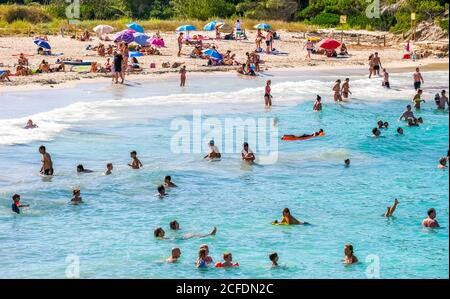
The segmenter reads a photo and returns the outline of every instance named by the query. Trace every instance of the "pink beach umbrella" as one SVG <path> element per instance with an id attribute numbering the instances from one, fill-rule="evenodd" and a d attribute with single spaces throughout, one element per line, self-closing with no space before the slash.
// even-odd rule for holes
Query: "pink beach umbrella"
<path id="1" fill-rule="evenodd" d="M 341 46 L 341 43 L 334 39 L 328 38 L 326 38 L 319 42 L 318 47 L 328 50 L 334 50 Z"/>
<path id="2" fill-rule="evenodd" d="M 165 43 L 163 39 L 157 38 L 150 38 L 148 41 L 150 44 L 156 47 L 164 47 L 165 45 Z"/>

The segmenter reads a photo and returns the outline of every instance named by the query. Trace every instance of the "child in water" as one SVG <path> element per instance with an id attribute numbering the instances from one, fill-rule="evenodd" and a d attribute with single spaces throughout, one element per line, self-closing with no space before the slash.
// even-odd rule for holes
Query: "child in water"
<path id="1" fill-rule="evenodd" d="M 350 167 L 350 159 L 347 159 L 343 162 L 345 163 L 345 167 Z"/>
<path id="2" fill-rule="evenodd" d="M 13 202 L 12 205 L 12 211 L 18 214 L 22 213 L 21 212 L 20 208 L 27 207 L 31 206 L 27 204 L 21 204 L 20 201 L 20 195 L 18 194 L 14 194 L 12 197 Z"/>
<path id="3" fill-rule="evenodd" d="M 358 261 L 357 257 L 353 254 L 353 245 L 350 244 L 346 244 L 344 248 L 344 252 L 345 256 L 343 261 L 344 263 L 345 264 L 350 265 L 358 262 Z"/>
<path id="4" fill-rule="evenodd" d="M 140 169 L 143 165 L 139 159 L 137 157 L 137 153 L 136 151 L 132 151 L 130 154 L 131 160 L 132 158 L 131 164 L 127 164 L 133 169 Z"/>
<path id="5" fill-rule="evenodd" d="M 272 268 L 275 268 L 279 266 L 278 263 L 279 258 L 277 253 L 275 252 L 274 252 L 269 255 L 269 258 L 272 263 Z"/>
<path id="6" fill-rule="evenodd" d="M 239 266 L 239 264 L 237 263 L 233 264 L 232 260 L 232 254 L 228 252 L 225 252 L 223 256 L 224 262 L 218 262 L 216 265 L 216 267 L 221 268 L 229 268 L 237 266 Z"/>
<path id="7" fill-rule="evenodd" d="M 169 188 L 173 187 L 177 187 L 178 186 L 171 181 L 171 176 L 166 176 L 164 180 L 164 187 Z"/>
<path id="8" fill-rule="evenodd" d="M 113 168 L 113 164 L 112 163 L 108 163 L 106 166 L 107 169 L 104 173 L 104 175 L 111 175 L 112 173 Z"/>
<path id="9" fill-rule="evenodd" d="M 167 194 L 165 191 L 165 187 L 162 185 L 160 185 L 157 189 L 158 193 L 155 196 L 162 198 L 168 195 Z"/>
<path id="10" fill-rule="evenodd" d="M 73 192 L 73 196 L 71 200 L 71 204 L 76 205 L 82 203 L 83 203 L 81 195 L 81 193 L 80 189 L 74 189 Z"/>

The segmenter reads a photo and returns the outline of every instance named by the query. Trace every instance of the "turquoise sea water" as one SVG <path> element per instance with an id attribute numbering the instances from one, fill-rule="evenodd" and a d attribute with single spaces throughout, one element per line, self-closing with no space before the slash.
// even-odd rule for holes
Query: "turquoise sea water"
<path id="1" fill-rule="evenodd" d="M 449 181 L 448 172 L 436 169 L 439 158 L 446 155 L 449 144 L 449 113 L 434 110 L 433 94 L 443 88 L 448 89 L 448 72 L 425 73 L 426 103 L 418 114 L 426 122 L 418 128 L 409 128 L 397 120 L 413 93 L 410 74 L 391 74 L 394 91 L 383 90 L 378 79 L 369 80 L 357 74 L 352 75 L 353 98 L 347 104 L 332 104 L 330 88 L 336 76 L 318 75 L 312 79 L 300 74 L 281 74 L 250 80 L 221 75 L 208 79 L 192 78 L 185 90 L 179 90 L 175 81 L 137 84 L 121 88 L 106 84 L 81 86 L 77 91 L 71 89 L 37 93 L 32 92 L 1 94 L 0 141 L 0 278 L 65 278 L 69 255 L 80 257 L 80 278 L 365 278 L 379 259 L 379 278 L 448 278 L 449 268 Z M 202 161 L 202 153 L 174 153 L 170 145 L 177 130 L 170 130 L 175 120 L 184 120 L 193 125 L 193 110 L 201 111 L 203 122 L 213 117 L 221 123 L 237 117 L 250 120 L 267 119 L 268 128 L 278 131 L 278 135 L 311 133 L 321 128 L 327 133 L 326 137 L 296 142 L 279 142 L 277 163 L 248 166 L 240 162 L 240 149 L 224 154 L 222 161 L 213 163 Z M 230 251 L 241 267 L 229 270 L 215 269 L 199 270 L 194 267 L 199 244 L 208 243 L 213 260 L 220 261 L 224 251 Z M 36 148 L 45 144 L 54 161 L 55 175 L 50 181 L 39 176 L 40 158 Z M 160 226 L 164 228 L 168 237 L 176 237 L 188 233 L 206 233 L 217 225 L 218 235 L 201 239 L 177 240 L 155 240 L 153 230 Z M 281 218 L 281 210 L 288 206 L 295 217 L 313 224 L 309 226 L 271 226 L 271 221 Z M 263 110 L 261 96 L 265 79 L 272 79 L 275 107 L 269 111 Z M 170 175 L 179 188 L 168 191 L 169 196 L 161 201 L 153 195 L 165 175 Z M 430 206 L 436 209 L 442 228 L 433 230 L 423 229 L 420 224 Z M 345 243 L 352 243 L 361 263 L 350 267 L 341 265 Z M 10 209 L 12 193 L 21 193 L 23 203 L 32 204 L 20 215 L 14 215 Z M 127 168 L 130 150 L 136 150 L 145 167 L 137 172 Z M 371 137 L 371 130 L 380 118 L 392 126 L 377 139 Z M 178 264 L 165 264 L 164 260 L 174 246 L 181 247 L 182 257 Z M 69 206 L 72 187 L 81 186 L 84 205 Z M 381 216 L 397 196 L 400 202 L 394 217 L 389 220 Z M 318 92 L 324 99 L 324 112 L 311 112 L 312 102 Z M 268 256 L 273 251 L 278 252 L 283 268 L 272 270 Z M 20 128 L 30 116 L 41 126 L 37 131 L 25 131 Z M 77 176 L 75 168 L 78 163 L 97 172 Z M 189 139 L 189 145 L 203 145 L 208 139 L 204 131 L 202 137 Z M 176 218 L 182 229 L 179 233 L 169 231 L 168 223 Z M 114 175 L 101 176 L 107 162 L 114 163 Z M 216 140 L 220 147 L 234 138 L 225 136 Z M 395 130 L 399 125 L 405 129 L 405 136 L 397 136 Z M 351 168 L 345 168 L 342 161 L 351 158 Z M 258 146 L 250 146 L 259 154 Z"/>

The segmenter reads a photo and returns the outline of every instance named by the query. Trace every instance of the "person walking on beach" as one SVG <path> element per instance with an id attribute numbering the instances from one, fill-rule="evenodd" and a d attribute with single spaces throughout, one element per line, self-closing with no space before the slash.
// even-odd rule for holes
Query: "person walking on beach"
<path id="1" fill-rule="evenodd" d="M 350 79 L 348 78 L 346 78 L 344 84 L 343 82 L 341 93 L 342 91 L 342 95 L 344 99 L 348 99 L 349 94 L 352 94 L 350 90 L 350 86 L 349 83 Z"/>
<path id="2" fill-rule="evenodd" d="M 322 111 L 322 107 L 321 98 L 318 94 L 317 97 L 313 107 L 313 111 L 316 112 Z"/>
<path id="3" fill-rule="evenodd" d="M 123 55 L 115 51 L 114 54 L 114 70 L 113 81 L 116 85 L 117 84 L 119 83 L 118 79 L 121 78 L 121 84 L 125 83 L 124 82 L 124 76 L 122 71 L 123 61 Z"/>
<path id="4" fill-rule="evenodd" d="M 339 78 L 335 83 L 335 84 L 332 90 L 334 91 L 334 100 L 335 102 L 342 101 L 341 90 L 341 81 Z"/>
<path id="5" fill-rule="evenodd" d="M 380 71 L 382 67 L 381 62 L 381 60 L 378 54 L 378 52 L 375 52 L 374 56 L 372 58 L 373 70 L 373 74 L 376 75 L 380 76 Z"/>
<path id="6" fill-rule="evenodd" d="M 416 70 L 414 74 L 413 75 L 414 86 L 415 90 L 417 90 L 421 88 L 421 84 L 424 84 L 424 80 L 421 73 L 419 68 L 416 68 Z"/>
<path id="7" fill-rule="evenodd" d="M 264 97 L 265 101 L 265 106 L 267 107 L 271 107 L 272 105 L 272 100 L 273 96 L 271 94 L 271 80 L 268 80 L 267 82 L 266 80 L 265 93 Z"/>
<path id="8" fill-rule="evenodd" d="M 310 40 L 308 40 L 304 47 L 305 48 L 306 46 L 307 53 L 306 58 L 310 60 L 312 59 L 311 54 L 313 53 L 314 47 L 314 43 Z"/>
<path id="9" fill-rule="evenodd" d="M 41 159 L 42 165 L 40 171 L 41 174 L 43 175 L 52 176 L 54 172 L 53 167 L 53 163 L 50 154 L 46 152 L 46 147 L 42 145 L 42 146 L 39 147 L 39 153 L 40 153 L 42 157 Z"/>
<path id="10" fill-rule="evenodd" d="M 187 72 L 186 70 L 186 66 L 183 66 L 180 70 L 179 72 L 180 76 L 180 86 L 183 87 L 185 86 L 186 80 L 186 76 Z"/>
<path id="11" fill-rule="evenodd" d="M 124 79 L 125 77 L 125 73 L 128 67 L 129 51 L 128 43 L 122 43 L 121 50 L 120 49 L 122 56 L 123 59 L 122 64 L 122 75 Z"/>
<path id="12" fill-rule="evenodd" d="M 273 51 L 273 34 L 271 30 L 269 30 L 267 31 L 266 40 L 266 53 L 269 54 Z"/>
<path id="13" fill-rule="evenodd" d="M 177 55 L 178 55 L 179 58 L 181 55 L 182 48 L 183 42 L 183 38 L 184 34 L 181 32 L 178 37 L 177 42 L 178 42 L 178 46 L 179 50 Z"/>

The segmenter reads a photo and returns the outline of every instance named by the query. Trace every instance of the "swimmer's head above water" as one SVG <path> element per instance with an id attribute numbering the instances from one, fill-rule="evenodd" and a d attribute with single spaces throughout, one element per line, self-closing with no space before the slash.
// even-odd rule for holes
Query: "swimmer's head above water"
<path id="1" fill-rule="evenodd" d="M 154 230 L 154 236 L 157 238 L 164 238 L 165 234 L 165 230 L 164 232 L 163 228 L 160 227 Z"/>
<path id="2" fill-rule="evenodd" d="M 170 229 L 175 230 L 179 230 L 180 228 L 180 227 L 179 223 L 175 220 L 174 220 L 172 221 L 171 221 L 169 225 L 170 227 Z"/>

